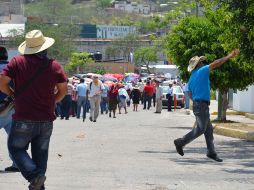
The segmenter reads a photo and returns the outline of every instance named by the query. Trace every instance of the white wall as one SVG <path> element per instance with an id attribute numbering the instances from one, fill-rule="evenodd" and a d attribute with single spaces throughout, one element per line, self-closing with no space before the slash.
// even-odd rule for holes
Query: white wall
<path id="1" fill-rule="evenodd" d="M 237 93 L 234 93 L 233 96 L 233 109 L 237 111 L 246 112 L 254 113 L 254 84 L 247 89 L 248 90 L 242 91 L 237 91 Z"/>

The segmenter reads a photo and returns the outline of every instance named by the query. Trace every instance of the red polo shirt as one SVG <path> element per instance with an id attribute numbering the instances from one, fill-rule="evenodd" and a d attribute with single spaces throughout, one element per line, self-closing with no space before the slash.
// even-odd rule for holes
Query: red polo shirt
<path id="1" fill-rule="evenodd" d="M 144 88 L 144 93 L 145 91 L 146 95 L 150 97 L 153 96 L 153 92 L 154 90 L 152 85 L 146 85 Z"/>
<path id="2" fill-rule="evenodd" d="M 15 100 L 15 112 L 13 116 L 13 120 L 20 120 L 43 121 L 53 121 L 55 118 L 54 109 L 55 111 L 55 100 L 54 89 L 57 83 L 62 83 L 67 80 L 63 69 L 61 65 L 57 61 L 53 60 L 38 78 L 21 94 Z M 46 62 L 35 55 L 21 55 L 23 56 L 18 56 L 12 59 L 7 66 L 3 71 L 2 74 L 12 78 L 15 84 L 15 90 L 20 89 L 27 81 L 31 79 L 32 75 L 37 71 L 41 64 Z"/>

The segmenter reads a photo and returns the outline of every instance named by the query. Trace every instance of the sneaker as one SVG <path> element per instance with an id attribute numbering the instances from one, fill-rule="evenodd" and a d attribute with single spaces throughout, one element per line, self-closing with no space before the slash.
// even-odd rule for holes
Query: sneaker
<path id="1" fill-rule="evenodd" d="M 179 142 L 180 140 L 181 139 L 177 139 L 173 141 L 175 142 L 174 143 L 176 148 L 177 153 L 181 155 L 182 156 L 184 156 L 183 147 L 184 146 L 181 146 Z"/>
<path id="2" fill-rule="evenodd" d="M 43 186 L 45 181 L 46 181 L 46 176 L 39 176 L 35 177 L 35 178 L 31 180 L 29 187 L 29 190 L 41 190 Z"/>
<path id="3" fill-rule="evenodd" d="M 8 172 L 19 172 L 21 171 L 17 168 L 13 166 L 12 166 L 5 168 L 5 171 Z"/>
<path id="4" fill-rule="evenodd" d="M 96 120 L 93 120 L 93 122 L 96 122 Z"/>
<path id="5" fill-rule="evenodd" d="M 224 161 L 215 154 L 207 154 L 207 157 L 217 162 L 222 162 Z"/>

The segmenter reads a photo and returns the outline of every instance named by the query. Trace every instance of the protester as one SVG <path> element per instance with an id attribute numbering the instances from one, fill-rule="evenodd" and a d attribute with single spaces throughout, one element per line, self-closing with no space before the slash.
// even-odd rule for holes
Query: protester
<path id="1" fill-rule="evenodd" d="M 30 181 L 29 190 L 45 190 L 44 183 L 46 179 L 45 175 L 47 167 L 49 143 L 53 128 L 55 102 L 59 102 L 63 99 L 67 92 L 67 86 L 65 74 L 62 68 L 58 62 L 47 57 L 47 49 L 53 45 L 55 40 L 44 36 L 40 30 L 34 30 L 26 34 L 26 40 L 19 46 L 18 50 L 22 55 L 14 57 L 3 71 L 0 77 L 0 90 L 7 95 L 12 96 L 15 94 L 15 98 L 14 102 L 15 106 L 15 112 L 13 116 L 13 121 L 11 130 L 8 141 L 8 147 L 14 161 L 17 165 L 25 179 Z M 12 79 L 15 83 L 14 90 L 10 89 L 9 84 Z M 32 159 L 28 154 L 27 149 L 29 144 L 31 144 L 31 151 Z M 55 85 L 57 89 L 57 94 L 54 94 Z"/>
<path id="2" fill-rule="evenodd" d="M 145 86 L 141 79 L 140 79 L 138 83 L 137 84 L 138 87 L 140 91 L 141 95 L 141 102 L 143 105 L 144 97 L 144 86 Z"/>
<path id="3" fill-rule="evenodd" d="M 190 102 L 189 98 L 190 100 L 189 93 L 188 83 L 186 83 L 183 85 L 183 89 L 185 100 L 185 109 L 189 109 L 189 100 Z"/>
<path id="4" fill-rule="evenodd" d="M 172 111 L 172 107 L 173 93 L 173 89 L 172 84 L 169 84 L 169 86 L 166 97 L 168 101 L 168 112 L 171 112 Z"/>
<path id="5" fill-rule="evenodd" d="M 96 75 L 95 77 L 94 75 L 93 80 L 89 85 L 89 97 L 91 109 L 90 110 L 90 121 L 95 122 L 96 122 L 99 115 L 99 111 L 101 99 L 101 94 L 105 88 L 101 81 L 100 81 Z"/>
<path id="6" fill-rule="evenodd" d="M 67 93 L 64 98 L 61 102 L 61 119 L 69 120 L 69 118 L 72 102 L 72 95 L 74 90 L 74 86 L 73 88 L 72 84 L 69 83 L 69 80 L 67 80 L 68 86 L 67 86 L 68 88 Z"/>
<path id="7" fill-rule="evenodd" d="M 77 85 L 77 89 L 76 93 L 77 99 L 77 119 L 80 119 L 81 109 L 82 107 L 83 111 L 82 109 L 83 116 L 82 117 L 84 122 L 86 118 L 86 107 L 88 96 L 88 88 L 86 83 L 85 85 L 85 81 L 82 77 L 80 80 L 80 84 Z"/>
<path id="8" fill-rule="evenodd" d="M 0 129 L 2 129 L 3 127 L 7 134 L 8 137 L 11 129 L 12 120 L 12 116 L 14 112 L 14 109 L 12 109 L 4 116 L 0 116 Z M 2 72 L 4 68 L 5 68 L 8 63 L 8 53 L 6 48 L 1 46 L 0 47 L 0 72 Z M 18 172 L 19 170 L 16 165 L 15 162 L 12 161 L 12 165 L 9 167 L 5 168 L 5 171 L 10 172 Z M 0 92 L 0 101 L 2 101 L 6 98 L 7 98 L 6 94 Z M 11 81 L 10 86 L 13 87 L 13 82 L 12 83 Z M 12 159 L 10 155 L 11 161 Z"/>
<path id="9" fill-rule="evenodd" d="M 195 139 L 203 134 L 205 135 L 207 146 L 207 157 L 214 160 L 218 162 L 222 162 L 223 160 L 219 158 L 215 150 L 213 140 L 214 140 L 213 133 L 213 127 L 210 120 L 209 106 L 210 104 L 210 83 L 209 76 L 211 71 L 219 67 L 226 62 L 232 58 L 236 57 L 240 53 L 241 52 L 237 49 L 227 56 L 220 59 L 216 60 L 208 65 L 204 65 L 205 57 L 203 56 L 200 57 L 196 56 L 192 58 L 189 62 L 188 71 L 192 73 L 188 83 L 189 85 L 190 97 L 193 101 L 193 112 L 196 118 L 197 126 L 193 128 L 190 132 L 183 137 L 178 139 L 174 140 L 174 143 L 176 147 L 177 152 L 182 156 L 184 155 L 183 148 L 186 145 L 191 142 Z"/>
<path id="10" fill-rule="evenodd" d="M 156 81 L 156 109 L 155 113 L 161 113 L 162 109 L 162 105 L 163 91 L 162 87 L 160 86 L 160 82 L 158 81 Z"/>
<path id="11" fill-rule="evenodd" d="M 137 111 L 136 112 L 138 111 L 138 107 L 141 97 L 141 93 L 138 87 L 139 86 L 135 86 L 132 91 L 131 96 L 132 101 L 133 105 L 133 111 Z"/>
<path id="12" fill-rule="evenodd" d="M 109 105 L 109 117 L 112 117 L 112 111 L 113 113 L 113 118 L 116 118 L 116 111 L 118 103 L 118 89 L 117 84 L 115 84 L 111 86 L 109 92 L 108 91 Z"/>
<path id="13" fill-rule="evenodd" d="M 148 111 L 151 107 L 151 102 L 153 95 L 154 90 L 152 84 L 151 86 L 150 81 L 147 81 L 146 86 L 144 88 L 144 109 L 143 107 L 144 111 L 147 107 Z M 148 102 L 148 107 L 147 105 Z"/>
<path id="14" fill-rule="evenodd" d="M 118 89 L 119 99 L 119 114 L 121 114 L 121 109 L 124 108 L 125 112 L 125 114 L 129 113 L 127 111 L 127 101 L 130 100 L 129 96 L 127 92 L 124 87 L 125 86 L 121 86 L 119 90 Z"/>
<path id="15" fill-rule="evenodd" d="M 108 114 L 108 93 L 109 89 L 108 85 L 104 84 L 104 88 L 105 87 L 102 93 L 101 94 L 101 101 L 100 105 L 101 109 L 101 113 L 102 115 L 105 111 L 106 114 Z"/>

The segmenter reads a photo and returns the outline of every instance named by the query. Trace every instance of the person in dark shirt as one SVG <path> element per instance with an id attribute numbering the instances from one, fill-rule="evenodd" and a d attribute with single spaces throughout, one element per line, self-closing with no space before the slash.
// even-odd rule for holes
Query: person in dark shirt
<path id="1" fill-rule="evenodd" d="M 48 37 L 44 37 L 41 31 L 37 30 L 34 30 L 26 34 L 26 40 L 19 46 L 18 50 L 22 55 L 14 57 L 0 75 L 0 90 L 4 93 L 10 96 L 15 96 L 14 104 L 15 106 L 15 112 L 13 115 L 13 120 L 8 142 L 8 149 L 14 161 L 17 165 L 25 179 L 30 183 L 29 190 L 45 190 L 44 183 L 46 179 L 45 174 L 47 169 L 48 153 L 50 139 L 53 129 L 53 122 L 56 118 L 54 112 L 56 103 L 61 101 L 67 93 L 67 79 L 61 65 L 55 60 L 47 58 L 47 49 L 53 45 L 55 40 Z M 40 72 L 36 79 L 32 81 L 29 87 L 17 96 L 15 93 L 24 87 L 24 86 L 40 69 Z M 32 159 L 27 152 L 27 148 L 30 143 L 31 147 Z M 15 85 L 13 90 L 9 87 L 9 83 L 12 79 Z M 55 95 L 55 86 L 58 92 Z"/>

